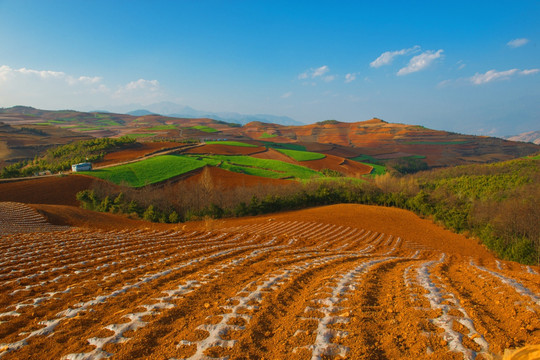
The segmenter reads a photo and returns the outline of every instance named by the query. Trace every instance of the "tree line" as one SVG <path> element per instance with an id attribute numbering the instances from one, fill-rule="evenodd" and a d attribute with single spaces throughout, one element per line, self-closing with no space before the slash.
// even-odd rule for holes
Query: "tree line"
<path id="1" fill-rule="evenodd" d="M 84 162 L 92 162 L 100 160 L 109 152 L 128 145 L 133 144 L 136 140 L 128 136 L 117 138 L 99 138 L 79 141 L 69 144 L 55 147 L 47 150 L 43 156 L 36 156 L 34 159 L 22 161 L 5 167 L 0 171 L 0 178 L 7 178 L 31 176 L 36 172 L 48 170 L 54 173 L 70 169 L 72 164 Z"/>
<path id="2" fill-rule="evenodd" d="M 485 245 L 503 258 L 528 264 L 538 263 L 540 254 L 540 160 L 519 159 L 501 163 L 486 165 L 472 165 L 426 171 L 410 175 L 402 175 L 396 172 L 379 175 L 372 181 L 360 182 L 344 178 L 333 180 L 292 183 L 286 186 L 263 185 L 251 187 L 226 189 L 215 184 L 206 169 L 200 182 L 138 189 L 101 183 L 76 195 L 83 207 L 93 210 L 127 214 L 132 217 L 158 222 L 179 222 L 210 217 L 214 218 L 247 216 L 340 203 L 353 203 L 399 207 L 429 218 L 456 232 L 479 238 Z"/>

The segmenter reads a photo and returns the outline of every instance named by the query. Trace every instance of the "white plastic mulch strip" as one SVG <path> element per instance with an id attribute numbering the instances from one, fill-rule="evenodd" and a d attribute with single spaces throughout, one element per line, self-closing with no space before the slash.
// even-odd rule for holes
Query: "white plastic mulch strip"
<path id="1" fill-rule="evenodd" d="M 384 258 L 366 262 L 347 272 L 340 276 L 333 286 L 332 285 L 323 287 L 331 290 L 326 298 L 312 300 L 312 302 L 321 307 L 307 307 L 304 312 L 316 311 L 324 314 L 323 318 L 311 317 L 301 319 L 306 320 L 315 320 L 318 324 L 317 328 L 315 342 L 310 345 L 302 347 L 312 351 L 312 360 L 320 360 L 327 356 L 333 356 L 346 357 L 349 347 L 334 343 L 331 340 L 337 337 L 345 337 L 349 334 L 345 331 L 331 329 L 329 325 L 340 323 L 347 323 L 350 319 L 346 316 L 336 315 L 345 309 L 338 304 L 348 299 L 344 295 L 351 291 L 355 290 L 359 281 L 358 277 L 366 273 L 373 265 L 390 260 L 392 258 Z M 303 333 L 298 330 L 296 334 Z M 294 349 L 295 353 L 299 348 Z"/>
<path id="2" fill-rule="evenodd" d="M 95 337 L 88 339 L 89 344 L 95 346 L 95 349 L 86 353 L 75 353 L 67 355 L 64 359 L 71 360 L 91 360 L 104 358 L 114 355 L 103 350 L 104 346 L 110 343 L 121 343 L 126 342 L 130 339 L 123 336 L 123 334 L 128 331 L 136 330 L 147 325 L 147 322 L 142 320 L 143 317 L 157 315 L 161 310 L 174 308 L 176 305 L 172 302 L 179 300 L 197 288 L 219 277 L 225 269 L 233 268 L 250 259 L 255 257 L 278 247 L 271 247 L 254 250 L 246 256 L 231 260 L 224 264 L 217 266 L 209 271 L 199 280 L 189 280 L 174 289 L 163 291 L 167 296 L 160 297 L 156 298 L 157 303 L 140 305 L 146 309 L 146 312 L 129 313 L 123 316 L 130 319 L 128 323 L 114 324 L 110 324 L 104 328 L 114 332 L 114 335 L 108 337 L 100 338 Z M 248 245 L 235 249 L 235 251 L 249 249 L 255 247 L 260 247 L 260 245 Z M 252 242 L 248 240 L 247 243 Z"/>
<path id="3" fill-rule="evenodd" d="M 435 325 L 443 330 L 442 337 L 447 342 L 449 350 L 453 352 L 459 352 L 463 354 L 464 359 L 473 359 L 479 354 L 488 352 L 489 345 L 482 335 L 477 332 L 474 326 L 473 320 L 469 317 L 466 311 L 460 304 L 459 299 L 452 293 L 446 290 L 442 284 L 437 285 L 432 281 L 429 269 L 438 264 L 442 263 L 446 257 L 444 253 L 439 261 L 432 261 L 426 262 L 418 269 L 417 278 L 417 283 L 424 288 L 428 292 L 423 296 L 428 299 L 431 309 L 441 310 L 442 314 L 439 317 L 429 320 Z M 464 346 L 462 340 L 464 335 L 453 329 L 454 320 L 458 322 L 468 330 L 466 336 L 480 346 L 481 352 L 476 352 Z M 448 314 L 454 309 L 460 312 L 463 316 L 455 316 Z"/>
<path id="4" fill-rule="evenodd" d="M 488 273 L 497 278 L 502 282 L 507 285 L 508 285 L 521 295 L 525 296 L 530 297 L 535 304 L 540 306 L 540 297 L 529 289 L 517 281 L 494 271 L 488 269 L 479 265 L 476 265 L 471 259 L 470 265 L 484 272 Z"/>
<path id="5" fill-rule="evenodd" d="M 184 359 L 196 360 L 217 359 L 226 359 L 229 357 L 211 357 L 203 354 L 210 348 L 219 347 L 225 348 L 234 346 L 237 340 L 228 340 L 221 338 L 231 331 L 245 330 L 244 326 L 227 324 L 233 319 L 240 318 L 247 324 L 251 320 L 251 316 L 245 312 L 255 312 L 259 307 L 253 303 L 262 303 L 264 294 L 279 289 L 286 281 L 290 280 L 292 276 L 319 265 L 323 265 L 333 260 L 344 257 L 337 254 L 337 256 L 322 258 L 307 261 L 300 265 L 294 265 L 271 274 L 249 284 L 234 297 L 228 300 L 236 305 L 224 305 L 220 307 L 226 311 L 215 316 L 222 318 L 218 324 L 201 324 L 196 328 L 208 332 L 208 336 L 204 339 L 197 341 L 193 341 L 181 340 L 178 346 L 187 346 L 196 345 L 196 353 Z"/>

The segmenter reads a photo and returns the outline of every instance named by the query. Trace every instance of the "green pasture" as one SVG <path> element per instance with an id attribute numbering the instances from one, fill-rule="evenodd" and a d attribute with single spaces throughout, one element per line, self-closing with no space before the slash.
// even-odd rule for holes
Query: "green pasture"
<path id="1" fill-rule="evenodd" d="M 285 149 L 301 151 L 306 151 L 306 150 L 305 146 L 300 145 L 291 143 L 278 143 L 274 142 L 262 141 L 263 145 L 270 148 L 279 149 Z"/>
<path id="2" fill-rule="evenodd" d="M 218 130 L 214 128 L 208 126 L 198 125 L 197 126 L 193 126 L 188 128 L 189 129 L 194 129 L 205 132 L 210 133 L 218 132 Z"/>
<path id="3" fill-rule="evenodd" d="M 326 157 L 324 154 L 312 152 L 286 149 L 275 149 L 278 151 L 284 154 L 297 161 L 304 161 L 317 160 L 322 159 Z"/>
<path id="4" fill-rule="evenodd" d="M 275 134 L 271 134 L 264 132 L 266 133 L 264 133 L 259 137 L 262 139 L 273 138 L 278 136 Z"/>
<path id="5" fill-rule="evenodd" d="M 151 137 L 156 135 L 156 133 L 137 133 L 133 134 L 127 134 L 126 136 L 133 138 L 140 138 Z"/>
<path id="6" fill-rule="evenodd" d="M 118 166 L 81 173 L 103 179 L 118 184 L 125 183 L 133 187 L 141 187 L 150 184 L 160 182 L 207 165 L 204 161 L 200 161 L 190 157 L 175 155 L 164 155 L 151 158 L 137 162 Z"/>
<path id="7" fill-rule="evenodd" d="M 151 131 L 166 130 L 172 130 L 177 129 L 177 126 L 173 124 L 168 124 L 170 125 L 159 125 L 152 127 L 151 127 L 145 129 Z"/>
<path id="8" fill-rule="evenodd" d="M 287 178 L 308 179 L 321 176 L 321 173 L 308 168 L 276 160 L 266 159 L 262 159 L 246 156 L 213 155 L 207 156 L 193 156 L 200 160 L 205 162 L 209 165 L 216 166 L 230 171 L 270 178 Z"/>

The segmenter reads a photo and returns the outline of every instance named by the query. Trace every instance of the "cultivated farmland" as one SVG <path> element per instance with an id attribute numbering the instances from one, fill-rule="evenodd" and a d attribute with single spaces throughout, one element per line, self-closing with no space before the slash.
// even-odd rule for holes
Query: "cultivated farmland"
<path id="1" fill-rule="evenodd" d="M 401 210 L 345 205 L 254 218 L 152 228 L 103 230 L 52 225 L 30 207 L 15 203 L 0 203 L 0 231 L 2 235 L 0 263 L 0 358 L 6 359 L 97 359 L 112 356 L 116 359 L 327 359 L 338 358 L 365 359 L 382 358 L 487 358 L 489 353 L 502 353 L 504 349 L 537 343 L 540 339 L 540 269 L 496 260 L 482 247 Z M 327 219 L 330 211 L 336 221 Z"/>

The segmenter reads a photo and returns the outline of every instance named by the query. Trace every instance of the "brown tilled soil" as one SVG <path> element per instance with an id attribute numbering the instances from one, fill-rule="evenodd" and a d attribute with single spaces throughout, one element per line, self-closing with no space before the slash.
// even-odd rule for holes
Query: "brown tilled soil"
<path id="1" fill-rule="evenodd" d="M 2 235 L 0 262 L 0 358 L 5 359 L 97 359 L 111 356 L 115 359 L 335 359 L 488 359 L 509 349 L 540 343 L 540 269 L 498 260 L 473 241 L 446 231 L 403 210 L 356 205 L 337 205 L 260 217 L 170 225 L 157 225 L 125 220 L 105 214 L 99 215 L 64 206 L 42 205 L 36 208 L 61 225 L 89 225 L 94 221 L 95 227 L 43 228 L 44 220 L 31 208 L 11 203 L 3 203 L 0 224 L 14 217 L 20 220 L 10 228 L 22 231 Z"/>
<path id="2" fill-rule="evenodd" d="M 0 201 L 11 201 L 32 204 L 53 204 L 79 206 L 79 202 L 76 199 L 77 192 L 91 188 L 94 183 L 103 181 L 93 177 L 81 175 L 68 175 L 63 177 L 58 176 L 38 178 L 35 179 L 4 183 L 0 183 Z"/>
<path id="3" fill-rule="evenodd" d="M 238 187 L 248 187 L 264 185 L 286 185 L 291 183 L 291 180 L 274 179 L 232 172 L 223 169 L 210 166 L 207 167 L 184 180 L 178 183 L 180 187 L 182 183 L 197 183 L 201 182 L 204 176 L 209 176 L 214 186 L 220 189 L 228 189 Z M 205 171 L 207 175 L 203 175 Z"/>
<path id="4" fill-rule="evenodd" d="M 145 143 L 137 143 L 137 146 L 132 148 L 119 151 L 111 153 L 105 155 L 102 161 L 97 162 L 95 165 L 98 166 L 102 166 L 116 164 L 136 159 L 152 153 L 159 150 L 164 149 L 180 146 L 181 144 L 173 142 L 147 142 Z"/>
<path id="5" fill-rule="evenodd" d="M 249 155 L 265 151 L 265 147 L 250 147 L 236 146 L 217 144 L 207 144 L 202 146 L 195 148 L 187 150 L 186 153 L 191 154 L 204 154 L 227 155 Z"/>

